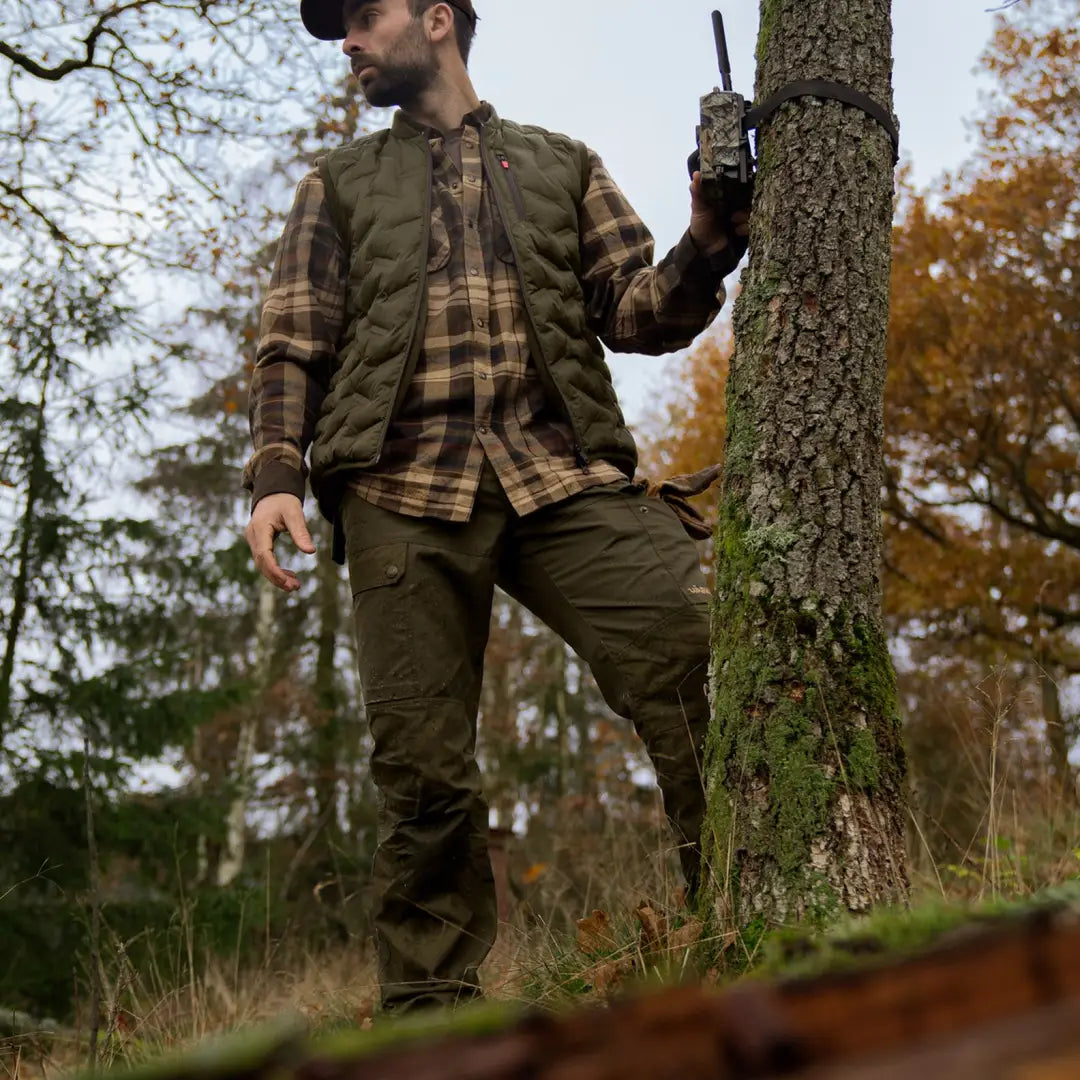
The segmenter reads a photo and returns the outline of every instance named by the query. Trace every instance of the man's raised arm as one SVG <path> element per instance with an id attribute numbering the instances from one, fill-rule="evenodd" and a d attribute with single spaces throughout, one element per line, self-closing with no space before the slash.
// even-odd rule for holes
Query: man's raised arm
<path id="1" fill-rule="evenodd" d="M 594 152 L 590 152 L 589 183 L 583 202 L 581 220 L 582 278 L 590 327 L 612 351 L 660 354 L 684 348 L 711 323 L 727 298 L 722 279 L 736 267 L 745 249 L 746 215 L 738 215 L 732 231 L 722 213 L 702 198 L 699 177 L 691 184 L 691 225 L 676 245 L 654 268 L 654 239 Z M 735 245 L 727 239 L 734 232 Z"/>

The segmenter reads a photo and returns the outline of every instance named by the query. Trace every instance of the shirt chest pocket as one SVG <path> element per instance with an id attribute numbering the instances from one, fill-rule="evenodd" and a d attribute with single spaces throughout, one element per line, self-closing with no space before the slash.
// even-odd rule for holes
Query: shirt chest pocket
<path id="1" fill-rule="evenodd" d="M 447 308 L 452 290 L 451 276 L 449 270 L 451 255 L 451 239 L 442 214 L 437 211 L 432 216 L 428 250 L 427 275 L 427 309 L 429 319 L 441 315 Z"/>

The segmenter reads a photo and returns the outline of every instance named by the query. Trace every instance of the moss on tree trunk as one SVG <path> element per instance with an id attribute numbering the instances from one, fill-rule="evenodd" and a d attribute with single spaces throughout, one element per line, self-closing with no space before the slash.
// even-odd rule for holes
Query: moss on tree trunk
<path id="1" fill-rule="evenodd" d="M 744 926 L 819 917 L 905 898 L 907 887 L 903 842 L 904 768 L 894 679 L 880 614 L 882 424 L 893 186 L 891 144 L 885 130 L 859 110 L 836 102 L 804 97 L 781 107 L 758 134 L 759 167 L 747 271 L 735 312 L 736 347 L 728 383 L 726 469 L 718 524 L 711 684 L 713 715 L 706 768 L 710 805 L 704 840 L 712 871 L 716 912 Z M 822 78 L 852 85 L 891 110 L 891 25 L 889 0 L 762 0 L 756 101 L 793 80 Z"/>

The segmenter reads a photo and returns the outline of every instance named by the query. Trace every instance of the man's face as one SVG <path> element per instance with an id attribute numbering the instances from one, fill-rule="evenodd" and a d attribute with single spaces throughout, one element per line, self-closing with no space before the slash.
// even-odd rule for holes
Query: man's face
<path id="1" fill-rule="evenodd" d="M 423 19 L 413 19 L 408 0 L 345 0 L 343 10 L 346 32 L 343 47 L 366 100 L 372 107 L 401 106 L 407 108 L 432 84 L 438 72 L 434 51 L 424 29 Z"/>

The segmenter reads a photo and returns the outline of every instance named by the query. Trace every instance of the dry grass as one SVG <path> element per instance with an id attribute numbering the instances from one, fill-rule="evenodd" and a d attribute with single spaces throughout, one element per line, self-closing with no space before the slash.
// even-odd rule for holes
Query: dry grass
<path id="1" fill-rule="evenodd" d="M 171 968 L 171 958 L 158 957 L 143 971 L 134 971 L 114 949 L 105 976 L 104 1021 L 99 1037 L 98 1061 L 100 1066 L 132 1065 L 167 1052 L 192 1046 L 210 1037 L 262 1024 L 285 1016 L 300 1017 L 314 1028 L 365 1024 L 374 1012 L 377 990 L 374 961 L 366 945 L 341 946 L 318 953 L 294 951 L 283 942 L 256 966 L 244 968 L 210 957 L 200 960 L 193 947 L 189 963 L 179 979 L 163 974 Z M 34 1080 L 83 1069 L 87 1062 L 87 1025 L 84 1020 L 75 1031 L 61 1032 L 58 1036 L 26 1037 L 0 1044 L 0 1080 Z"/>
<path id="2" fill-rule="evenodd" d="M 580 806 L 568 805 L 552 812 L 543 838 L 516 847 L 507 860 L 511 910 L 482 974 L 490 998 L 533 1006 L 556 1007 L 587 997 L 605 996 L 631 980 L 701 978 L 691 962 L 693 949 L 657 947 L 654 930 L 645 925 L 655 916 L 669 933 L 687 927 L 675 857 L 657 807 L 643 806 L 633 821 L 584 816 Z M 120 943 L 112 940 L 103 966 L 104 1004 L 99 1060 L 102 1065 L 135 1063 L 173 1049 L 290 1014 L 318 1028 L 369 1024 L 378 998 L 373 957 L 365 944 L 337 946 L 313 954 L 280 942 L 256 964 L 245 966 L 204 955 L 189 931 L 178 954 L 158 954 L 136 971 Z M 1001 685 L 989 680 L 976 691 L 977 723 L 964 729 L 970 736 L 968 771 L 977 780 L 964 791 L 965 816 L 973 835 L 949 839 L 950 855 L 932 857 L 926 833 L 942 827 L 917 804 L 911 811 L 913 901 L 931 897 L 959 903 L 1021 898 L 1076 877 L 1080 868 L 1080 810 L 1062 795 L 1039 758 L 1039 749 L 1013 715 L 1014 701 Z M 86 1023 L 80 1035 L 39 1042 L 27 1038 L 0 1048 L 0 1080 L 47 1080 L 86 1063 Z M 705 944 L 705 955 L 739 951 L 738 935 Z M 604 918 L 583 935 L 578 922 L 602 911 Z"/>

